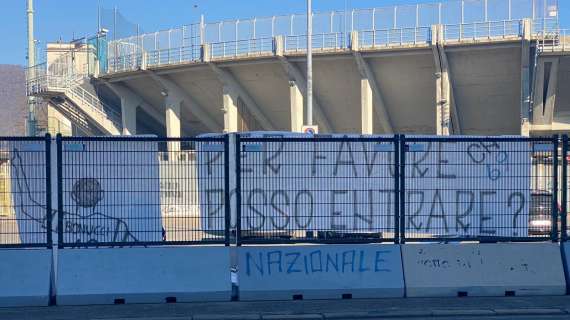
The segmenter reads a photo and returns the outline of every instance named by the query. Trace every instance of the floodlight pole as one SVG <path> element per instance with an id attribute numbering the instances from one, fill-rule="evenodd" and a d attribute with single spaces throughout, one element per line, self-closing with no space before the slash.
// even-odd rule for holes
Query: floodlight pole
<path id="1" fill-rule="evenodd" d="M 307 125 L 313 125 L 313 94 L 312 71 L 312 9 L 312 0 L 307 0 L 307 93 L 306 97 L 307 101 L 306 122 Z"/>
<path id="2" fill-rule="evenodd" d="M 35 78 L 35 76 L 33 68 L 36 64 L 35 59 L 35 50 L 34 27 L 34 19 L 33 0 L 27 0 L 27 23 L 28 31 L 27 29 L 28 45 L 27 59 L 28 73 L 28 80 Z M 28 94 L 28 109 L 27 130 L 27 134 L 30 136 L 35 136 L 37 127 L 36 122 L 35 97 Z"/>

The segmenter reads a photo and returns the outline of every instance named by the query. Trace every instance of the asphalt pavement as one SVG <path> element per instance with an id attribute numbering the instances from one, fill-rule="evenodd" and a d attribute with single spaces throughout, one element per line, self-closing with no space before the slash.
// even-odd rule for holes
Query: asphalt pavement
<path id="1" fill-rule="evenodd" d="M 551 297 L 513 297 L 485 298 L 481 297 L 447 298 L 364 299 L 344 300 L 323 300 L 248 302 L 219 302 L 197 303 L 111 305 L 97 306 L 67 306 L 8 308 L 0 308 L 0 320 L 125 320 L 129 319 L 146 320 L 216 320 L 255 319 L 259 320 L 298 319 L 342 320 L 365 319 L 534 319 L 570 319 L 570 296 L 553 296 Z"/>

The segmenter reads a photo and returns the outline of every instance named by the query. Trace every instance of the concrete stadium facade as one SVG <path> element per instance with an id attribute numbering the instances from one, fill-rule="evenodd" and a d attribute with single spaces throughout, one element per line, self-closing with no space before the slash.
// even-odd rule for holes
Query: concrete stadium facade
<path id="1" fill-rule="evenodd" d="M 464 1 L 460 1 L 462 14 L 460 23 L 443 24 L 441 10 L 433 25 L 420 24 L 417 10 L 415 26 L 409 27 L 397 25 L 395 12 L 391 28 L 375 26 L 355 27 L 354 10 L 352 14 L 352 26 L 345 31 L 335 20 L 339 14 L 330 13 L 330 28 L 314 35 L 314 117 L 321 133 L 348 133 L 377 134 L 381 133 L 488 135 L 543 135 L 570 131 L 570 54 L 570 41 L 558 27 L 557 6 L 543 4 L 544 16 L 536 17 L 534 0 L 531 15 L 514 19 L 509 5 L 509 19 L 493 20 L 489 17 L 486 0 L 479 0 L 485 4 L 484 18 L 467 21 L 464 17 Z M 230 41 L 208 40 L 208 23 L 169 31 L 167 48 L 158 44 L 164 32 L 106 42 L 105 62 L 95 51 L 93 44 L 53 44 L 48 47 L 47 63 L 28 70 L 28 93 L 47 99 L 52 118 L 58 119 L 58 128 L 69 126 L 72 134 L 153 134 L 173 137 L 211 132 L 231 132 L 261 130 L 300 132 L 304 122 L 306 81 L 305 34 L 277 33 L 274 17 L 270 35 L 249 34 L 242 40 L 238 35 L 238 23 L 234 23 L 236 34 Z M 221 22 L 217 40 L 223 40 Z M 171 35 L 181 30 L 183 36 Z M 175 37 L 183 40 L 173 45 Z M 150 36 L 152 49 L 146 44 Z"/>

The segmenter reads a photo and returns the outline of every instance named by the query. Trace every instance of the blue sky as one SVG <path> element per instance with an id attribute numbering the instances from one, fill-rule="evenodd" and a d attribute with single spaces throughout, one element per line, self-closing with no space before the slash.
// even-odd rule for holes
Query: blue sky
<path id="1" fill-rule="evenodd" d="M 97 26 L 97 10 L 99 3 L 106 8 L 117 6 L 120 12 L 131 22 L 140 24 L 145 31 L 151 31 L 173 27 L 198 21 L 200 14 L 205 14 L 207 21 L 277 15 L 305 12 L 305 0 L 35 0 L 36 20 L 36 37 L 40 42 L 40 46 L 45 46 L 45 43 L 61 39 L 68 41 L 73 38 L 95 33 Z M 26 0 L 2 0 L 2 10 L 0 22 L 0 30 L 3 30 L 3 40 L 0 44 L 0 64 L 25 64 L 26 45 Z M 434 1 L 428 0 L 313 0 L 315 11 L 344 10 L 346 4 L 350 8 L 366 8 L 405 4 L 414 4 Z M 570 28 L 570 0 L 559 0 L 562 27 Z"/>

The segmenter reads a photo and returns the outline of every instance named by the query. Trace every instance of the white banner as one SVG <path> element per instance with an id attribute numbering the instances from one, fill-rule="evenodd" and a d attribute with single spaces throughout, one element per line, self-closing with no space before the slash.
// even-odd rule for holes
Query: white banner
<path id="1" fill-rule="evenodd" d="M 158 150 L 156 142 L 111 141 L 63 142 L 62 184 L 63 198 L 63 225 L 64 239 L 65 243 L 162 241 L 162 227 L 160 205 Z M 14 146 L 11 150 L 11 174 L 12 188 L 20 236 L 22 243 L 31 243 L 45 241 L 46 220 L 45 191 L 45 164 L 41 165 L 44 155 L 39 152 L 25 152 L 31 145 L 22 143 Z M 54 215 L 53 230 L 57 229 L 57 221 Z M 55 202 L 52 209 L 57 210 Z M 51 190 L 55 195 L 58 190 Z"/>
<path id="2" fill-rule="evenodd" d="M 292 230 L 327 230 L 341 232 L 393 232 L 395 209 L 394 180 L 394 145 L 390 142 L 365 142 L 353 140 L 333 142 L 249 142 L 242 144 L 241 172 L 241 200 L 242 230 L 261 231 Z M 486 142 L 409 143 L 405 170 L 406 180 L 406 229 L 418 236 L 527 236 L 529 211 L 532 148 L 529 142 Z M 212 223 L 224 215 L 222 205 L 206 207 L 202 204 L 222 203 L 224 189 L 218 176 L 221 172 L 208 169 L 208 165 L 204 165 L 198 170 L 202 221 L 205 230 L 214 230 Z M 219 165 L 223 157 L 199 152 L 198 161 L 203 164 Z M 231 184 L 232 224 L 235 224 L 235 179 Z M 235 163 L 230 160 L 230 173 L 235 172 Z M 277 134 L 252 134 L 257 137 Z M 231 147 L 230 159 L 234 160 L 235 156 Z M 303 136 L 295 133 L 286 136 Z"/>

